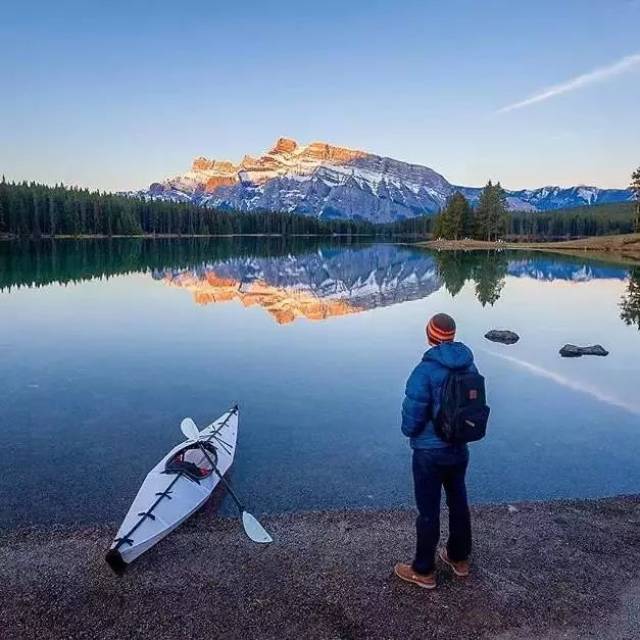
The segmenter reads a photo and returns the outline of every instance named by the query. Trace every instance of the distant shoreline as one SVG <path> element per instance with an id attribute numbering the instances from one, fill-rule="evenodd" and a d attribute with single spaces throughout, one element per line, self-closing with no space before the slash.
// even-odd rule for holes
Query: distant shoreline
<path id="1" fill-rule="evenodd" d="M 0 241 L 69 240 L 112 239 L 179 239 L 202 238 L 234 238 L 238 237 L 269 238 L 325 238 L 329 239 L 334 238 L 376 238 L 376 235 L 364 234 L 293 234 L 271 233 L 240 233 L 238 234 L 148 234 L 122 235 L 114 234 L 110 235 L 98 234 L 60 235 L 51 236 L 45 235 L 36 238 L 31 235 L 23 236 L 0 234 Z"/>
<path id="2" fill-rule="evenodd" d="M 540 242 L 501 242 L 474 240 L 433 240 L 415 243 L 413 246 L 440 251 L 506 250 L 519 250 L 553 252 L 576 256 L 588 253 L 592 257 L 603 257 L 634 262 L 640 259 L 640 233 L 604 236 L 595 236 L 575 240 Z"/>
<path id="3" fill-rule="evenodd" d="M 638 558 L 640 553 L 640 495 L 592 500 L 574 500 L 471 506 L 475 535 L 471 578 L 459 579 L 438 565 L 438 589 L 430 593 L 400 581 L 391 573 L 395 562 L 410 561 L 414 550 L 414 511 L 321 511 L 260 517 L 276 542 L 265 546 L 252 544 L 244 536 L 237 518 L 219 518 L 209 505 L 133 564 L 122 578 L 112 575 L 103 558 L 118 525 L 56 526 L 0 532 L 0 619 L 15 640 L 93 637 L 97 640 L 131 637 L 146 639 L 189 637 L 276 640 L 307 638 L 475 638 L 479 640 L 525 640 L 533 638 L 640 638 Z M 446 512 L 441 521 L 446 529 Z"/>
<path id="4" fill-rule="evenodd" d="M 426 248 L 453 250 L 492 249 L 544 249 L 548 248 L 594 250 L 600 251 L 625 249 L 631 251 L 640 251 L 640 233 L 592 236 L 569 240 L 527 241 L 488 241 L 472 239 L 455 240 L 435 239 L 414 240 L 413 244 Z M 36 238 L 32 235 L 21 236 L 8 234 L 0 234 L 0 240 L 49 240 L 72 239 L 112 239 L 133 238 L 152 239 L 260 237 L 276 237 L 280 238 L 297 237 L 325 238 L 344 237 L 357 237 L 387 240 L 391 239 L 400 240 L 407 237 L 401 235 L 389 236 L 366 233 L 345 233 L 317 234 L 305 233 L 295 234 L 289 233 L 285 234 L 275 232 L 271 233 L 195 234 L 81 234 L 77 235 L 65 234 L 52 236 L 44 234 Z"/>
<path id="5" fill-rule="evenodd" d="M 469 239 L 459 240 L 412 240 L 401 237 L 389 237 L 366 234 L 313 234 L 249 233 L 243 234 L 148 234 L 126 235 L 61 235 L 40 237 L 0 235 L 0 241 L 8 242 L 131 239 L 155 240 L 174 239 L 222 239 L 245 238 L 281 239 L 294 238 L 298 239 L 331 240 L 350 239 L 403 245 L 437 251 L 475 251 L 512 250 L 550 252 L 583 258 L 587 253 L 590 258 L 612 261 L 622 264 L 633 265 L 640 261 L 640 233 L 602 236 L 593 236 L 574 240 L 533 242 L 521 241 L 486 241 Z"/>

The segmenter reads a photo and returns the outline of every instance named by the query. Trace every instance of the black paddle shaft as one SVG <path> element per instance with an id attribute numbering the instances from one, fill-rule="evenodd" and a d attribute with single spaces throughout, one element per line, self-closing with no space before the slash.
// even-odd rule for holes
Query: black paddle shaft
<path id="1" fill-rule="evenodd" d="M 228 482 L 223 476 L 215 464 L 202 444 L 199 441 L 198 445 L 210 464 L 211 464 L 212 468 L 231 496 L 241 512 L 244 512 L 244 507 L 235 493 Z"/>

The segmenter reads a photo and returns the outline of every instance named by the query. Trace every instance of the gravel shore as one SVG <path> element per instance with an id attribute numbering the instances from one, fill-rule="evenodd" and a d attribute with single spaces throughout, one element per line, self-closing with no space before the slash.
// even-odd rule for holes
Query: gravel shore
<path id="1" fill-rule="evenodd" d="M 257 640 L 299 638 L 335 640 L 429 638 L 522 640 L 527 639 L 573 639 L 628 640 L 640 638 L 640 496 L 607 499 L 474 507 L 473 511 L 475 538 L 472 577 L 458 580 L 443 568 L 438 571 L 438 588 L 432 593 L 402 582 L 392 575 L 393 563 L 412 558 L 414 513 L 407 511 L 356 511 L 291 514 L 260 518 L 276 539 L 273 545 L 260 546 L 247 542 L 237 519 L 220 519 L 208 507 L 136 562 L 123 577 L 115 577 L 102 559 L 117 526 L 15 530 L 0 534 L 0 626 L 4 639 L 110 639 L 249 638 Z"/>

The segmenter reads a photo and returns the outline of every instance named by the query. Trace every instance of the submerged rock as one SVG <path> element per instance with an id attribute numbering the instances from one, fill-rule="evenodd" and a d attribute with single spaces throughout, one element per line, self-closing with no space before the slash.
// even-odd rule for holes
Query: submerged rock
<path id="1" fill-rule="evenodd" d="M 485 338 L 491 341 L 509 345 L 518 342 L 519 338 L 518 334 L 512 331 L 508 330 L 492 330 L 485 334 Z"/>
<path id="2" fill-rule="evenodd" d="M 565 344 L 560 350 L 559 352 L 562 357 L 580 357 L 584 355 L 606 356 L 610 353 L 600 345 L 596 345 L 581 347 L 570 344 Z"/>

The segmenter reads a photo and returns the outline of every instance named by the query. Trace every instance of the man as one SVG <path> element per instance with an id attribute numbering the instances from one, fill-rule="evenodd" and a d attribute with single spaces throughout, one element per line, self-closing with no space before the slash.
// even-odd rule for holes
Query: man
<path id="1" fill-rule="evenodd" d="M 402 410 L 402 433 L 409 438 L 413 452 L 413 472 L 416 502 L 419 514 L 416 521 L 417 541 L 415 558 L 412 564 L 396 563 L 395 572 L 398 577 L 426 589 L 435 589 L 435 556 L 440 534 L 440 512 L 441 490 L 444 486 L 449 512 L 449 537 L 447 546 L 439 552 L 440 560 L 461 578 L 469 575 L 469 558 L 472 543 L 470 517 L 465 484 L 465 476 L 469 457 L 467 444 L 448 444 L 437 435 L 433 422 L 439 411 L 444 385 L 451 371 L 477 373 L 471 350 L 461 342 L 455 342 L 456 323 L 449 315 L 441 313 L 432 317 L 426 327 L 427 338 L 430 347 L 408 379 Z"/>

